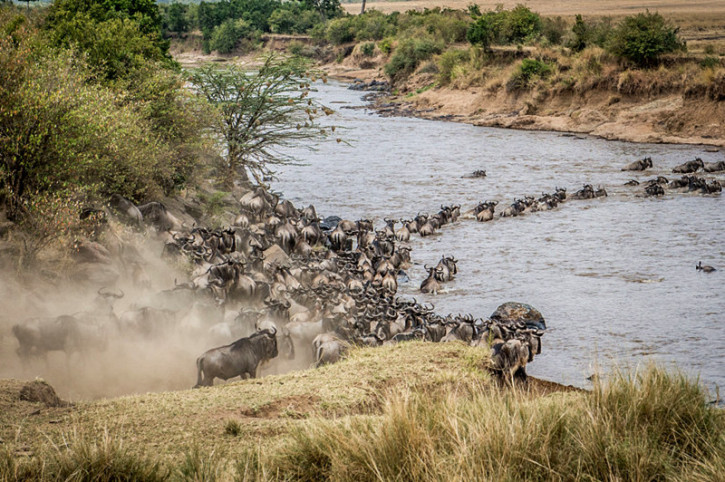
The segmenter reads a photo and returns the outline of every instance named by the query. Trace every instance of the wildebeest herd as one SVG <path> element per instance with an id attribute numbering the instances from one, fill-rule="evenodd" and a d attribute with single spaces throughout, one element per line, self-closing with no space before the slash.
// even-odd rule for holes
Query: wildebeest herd
<path id="1" fill-rule="evenodd" d="M 197 386 L 211 386 L 215 378 L 256 377 L 262 364 L 276 357 L 305 360 L 318 366 L 338 361 L 352 345 L 375 346 L 413 340 L 436 342 L 458 341 L 492 350 L 492 369 L 504 379 L 526 378 L 525 367 L 541 349 L 541 337 L 546 329 L 542 315 L 531 307 L 517 303 L 505 303 L 488 319 L 469 314 L 439 315 L 432 306 L 398 295 L 398 283 L 406 279 L 411 260 L 409 240 L 414 233 L 426 238 L 460 217 L 486 222 L 493 220 L 497 201 L 485 201 L 461 215 L 461 206 L 444 206 L 435 214 L 420 213 L 411 219 L 386 219 L 378 230 L 368 218 L 352 221 L 333 216 L 321 219 L 313 206 L 300 208 L 259 186 L 239 199 L 239 211 L 231 225 L 217 229 L 185 225 L 159 202 L 138 206 L 119 196 L 111 197 L 108 213 L 131 226 L 152 226 L 163 243 L 162 258 L 191 265 L 189 278 L 155 294 L 147 306 L 133 307 L 116 316 L 113 303 L 124 296 L 120 290 L 98 289 L 96 306 L 82 313 L 27 320 L 12 327 L 21 359 L 27 360 L 54 351 L 72 352 L 105 349 L 111 331 L 130 338 L 154 339 L 179 330 L 194 336 L 202 332 L 224 345 L 208 350 L 197 358 Z M 568 197 L 566 189 L 517 199 L 498 216 L 511 217 L 554 209 L 569 199 L 591 199 L 607 196 L 606 189 L 588 184 Z M 458 261 L 452 256 L 443 256 L 435 266 L 425 266 L 428 275 L 420 285 L 420 292 L 436 294 L 458 273 Z M 697 181 L 696 176 L 684 176 L 675 188 L 713 193 L 716 182 Z M 89 242 L 78 244 L 87 259 L 105 260 L 102 246 Z M 638 171 L 653 166 L 650 158 L 635 163 Z M 662 186 L 658 180 L 646 186 Z M 701 161 L 691 169 L 703 168 Z"/>

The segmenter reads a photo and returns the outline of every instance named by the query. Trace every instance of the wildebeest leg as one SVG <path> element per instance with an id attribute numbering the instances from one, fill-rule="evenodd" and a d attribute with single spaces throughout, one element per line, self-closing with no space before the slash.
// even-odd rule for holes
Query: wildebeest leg
<path id="1" fill-rule="evenodd" d="M 198 388 L 207 385 L 204 383 L 203 376 L 203 358 L 198 358 L 196 362 L 198 372 L 196 385 L 192 388 Z"/>
<path id="2" fill-rule="evenodd" d="M 520 380 L 521 382 L 526 383 L 527 381 L 527 375 L 524 367 L 519 367 L 513 375 L 513 378 L 516 379 Z"/>

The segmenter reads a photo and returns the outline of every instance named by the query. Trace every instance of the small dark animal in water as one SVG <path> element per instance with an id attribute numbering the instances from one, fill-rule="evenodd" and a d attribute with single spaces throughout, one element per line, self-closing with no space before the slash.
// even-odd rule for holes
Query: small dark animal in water
<path id="1" fill-rule="evenodd" d="M 639 160 L 629 164 L 622 169 L 622 171 L 642 171 L 653 166 L 651 157 L 646 157 L 646 158 Z"/>
<path id="2" fill-rule="evenodd" d="M 661 196 L 665 194 L 665 192 L 662 186 L 658 184 L 652 184 L 648 186 L 647 186 L 645 190 L 645 195 L 648 196 Z"/>
<path id="3" fill-rule="evenodd" d="M 695 160 L 684 163 L 673 168 L 672 173 L 692 173 L 697 172 L 698 169 L 704 169 L 704 163 L 702 159 L 696 158 Z"/>
<path id="4" fill-rule="evenodd" d="M 638 180 L 632 179 L 624 184 L 624 185 L 629 186 L 637 186 L 640 184 Z"/>
<path id="5" fill-rule="evenodd" d="M 725 171 L 725 161 L 717 161 L 719 162 L 708 163 L 704 164 L 703 168 L 705 172 L 716 172 Z"/>
<path id="6" fill-rule="evenodd" d="M 708 273 L 716 271 L 717 270 L 713 267 L 708 265 L 703 266 L 701 260 L 696 266 L 696 270 L 701 271 Z"/>
<path id="7" fill-rule="evenodd" d="M 471 179 L 480 178 L 485 178 L 487 175 L 485 170 L 476 170 L 471 173 L 463 176 L 461 177 Z"/>

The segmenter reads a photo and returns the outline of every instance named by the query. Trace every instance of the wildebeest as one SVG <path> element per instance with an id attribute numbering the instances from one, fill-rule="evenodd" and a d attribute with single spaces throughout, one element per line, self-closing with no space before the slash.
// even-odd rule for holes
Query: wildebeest
<path id="1" fill-rule="evenodd" d="M 631 163 L 620 170 L 624 171 L 642 171 L 653 166 L 651 157 L 646 157 L 642 159 Z"/>
<path id="2" fill-rule="evenodd" d="M 27 320 L 21 324 L 17 324 L 12 327 L 12 331 L 19 344 L 17 352 L 22 361 L 26 361 L 33 357 L 45 358 L 48 352 L 55 351 L 64 351 L 69 358 L 73 353 L 81 353 L 91 350 L 104 351 L 107 346 L 107 334 L 105 328 L 89 323 L 71 315 L 64 315 L 54 318 L 39 318 Z"/>
<path id="3" fill-rule="evenodd" d="M 420 291 L 424 293 L 431 293 L 436 294 L 440 291 L 441 287 L 440 278 L 441 274 L 441 270 L 436 267 L 431 267 L 425 266 L 425 268 L 428 272 L 428 277 L 422 282 L 420 287 Z"/>
<path id="4" fill-rule="evenodd" d="M 140 210 L 129 200 L 118 194 L 113 194 L 109 201 L 109 205 L 113 211 L 114 211 L 124 220 L 138 227 L 142 227 L 143 216 Z"/>
<path id="5" fill-rule="evenodd" d="M 705 265 L 703 266 L 701 261 L 700 260 L 696 266 L 696 270 L 701 271 L 708 273 L 716 271 L 716 268 L 713 267 L 709 265 Z"/>
<path id="6" fill-rule="evenodd" d="M 663 188 L 660 184 L 651 184 L 645 188 L 645 195 L 648 196 L 660 196 L 665 194 L 665 192 Z"/>
<path id="7" fill-rule="evenodd" d="M 181 222 L 167 210 L 163 204 L 159 202 L 150 202 L 145 204 L 138 206 L 138 210 L 142 213 L 144 221 L 153 225 L 156 230 L 160 232 L 172 230 L 177 230 L 181 228 Z"/>
<path id="8" fill-rule="evenodd" d="M 717 162 L 709 163 L 705 163 L 703 166 L 703 170 L 706 172 L 716 172 L 725 171 L 725 161 L 719 161 Z"/>
<path id="9" fill-rule="evenodd" d="M 452 281 L 457 273 L 457 260 L 453 257 L 447 257 L 443 256 L 442 258 L 436 266 L 436 270 L 440 269 L 441 274 L 439 279 L 442 281 Z"/>
<path id="10" fill-rule="evenodd" d="M 505 383 L 512 383 L 515 378 L 525 382 L 527 379 L 525 368 L 531 356 L 530 346 L 519 339 L 515 338 L 501 343 L 497 343 L 493 345 L 491 358 L 492 370 L 500 376 Z"/>
<path id="11" fill-rule="evenodd" d="M 212 386 L 215 378 L 226 380 L 239 376 L 244 379 L 246 374 L 249 378 L 255 378 L 258 366 L 262 362 L 275 358 L 278 354 L 276 334 L 276 330 L 264 330 L 248 337 L 242 338 L 228 345 L 208 350 L 197 359 L 196 364 L 198 372 L 197 383 L 194 388 L 205 386 Z"/>
<path id="12" fill-rule="evenodd" d="M 697 170 L 704 167 L 704 163 L 702 159 L 696 158 L 695 160 L 689 161 L 675 167 L 672 171 L 674 173 L 692 173 L 697 172 Z"/>
<path id="13" fill-rule="evenodd" d="M 349 344 L 339 338 L 333 333 L 324 333 L 317 336 L 312 342 L 315 358 L 315 366 L 319 367 L 320 365 L 335 363 L 340 360 L 342 356 L 346 353 L 349 348 Z"/>

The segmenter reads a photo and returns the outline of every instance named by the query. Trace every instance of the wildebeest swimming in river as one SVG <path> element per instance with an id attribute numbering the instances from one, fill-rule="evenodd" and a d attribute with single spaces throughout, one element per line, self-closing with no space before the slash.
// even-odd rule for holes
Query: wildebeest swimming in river
<path id="1" fill-rule="evenodd" d="M 276 334 L 276 329 L 259 331 L 249 337 L 239 339 L 231 344 L 209 350 L 200 356 L 196 362 L 198 373 L 197 385 L 193 388 L 213 385 L 214 378 L 220 378 L 226 380 L 239 376 L 243 378 L 245 374 L 250 378 L 255 378 L 258 366 L 261 362 L 275 358 L 278 354 Z"/>
<path id="2" fill-rule="evenodd" d="M 621 169 L 623 171 L 642 171 L 648 168 L 654 167 L 653 165 L 651 157 L 646 157 L 646 158 L 633 162 Z"/>

